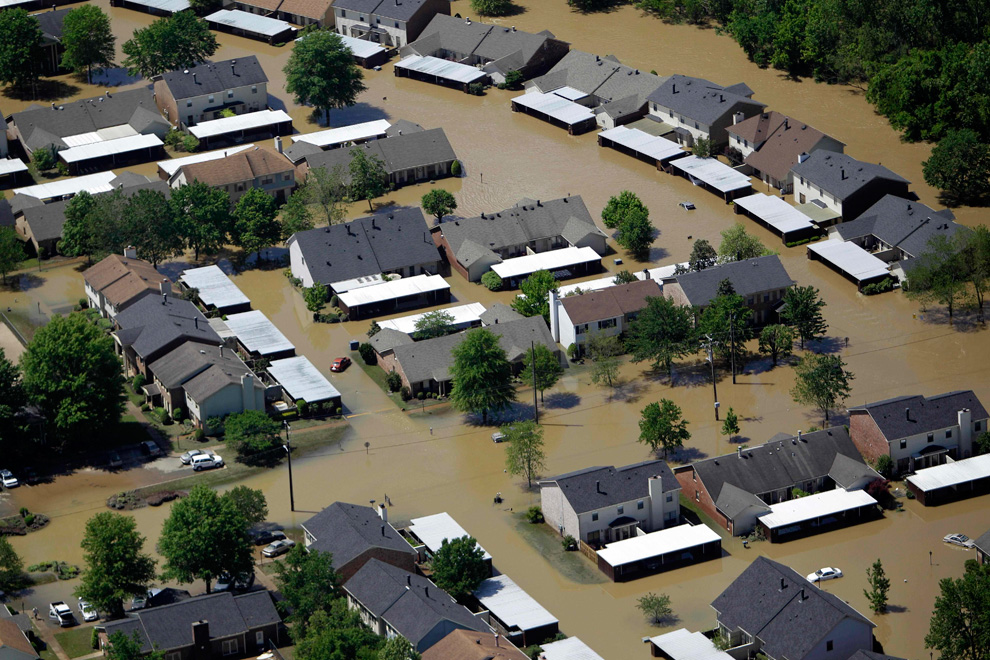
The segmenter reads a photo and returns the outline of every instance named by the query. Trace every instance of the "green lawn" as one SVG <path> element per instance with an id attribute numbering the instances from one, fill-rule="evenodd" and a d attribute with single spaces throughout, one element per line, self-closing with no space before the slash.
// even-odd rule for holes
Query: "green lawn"
<path id="1" fill-rule="evenodd" d="M 75 658 L 94 653 L 91 643 L 92 627 L 78 627 L 71 630 L 55 634 L 55 639 L 65 652 L 69 658 Z"/>
<path id="2" fill-rule="evenodd" d="M 399 394 L 390 392 L 386 383 L 386 372 L 376 364 L 372 365 L 366 365 L 360 355 L 355 352 L 352 355 L 352 360 L 354 364 L 359 366 L 389 397 L 392 402 L 403 410 L 420 410 L 441 404 L 450 403 L 446 400 L 430 399 L 420 400 L 416 398 L 403 402 Z"/>
<path id="3" fill-rule="evenodd" d="M 558 570 L 564 577 L 578 584 L 597 584 L 607 582 L 607 578 L 593 565 L 591 561 L 578 551 L 565 551 L 562 547 L 561 538 L 545 524 L 533 524 L 527 521 L 524 513 L 515 513 L 513 516 L 516 529 L 523 538 Z"/>

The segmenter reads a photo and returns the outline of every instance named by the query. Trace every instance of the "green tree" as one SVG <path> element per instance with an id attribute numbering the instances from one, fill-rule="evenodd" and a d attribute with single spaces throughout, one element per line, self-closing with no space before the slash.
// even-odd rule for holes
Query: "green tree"
<path id="1" fill-rule="evenodd" d="M 305 187 L 305 195 L 309 202 L 318 205 L 323 212 L 323 216 L 328 226 L 343 221 L 345 214 L 345 208 L 344 203 L 347 197 L 346 171 L 343 165 L 338 164 L 330 168 L 322 167 L 311 169 L 307 175 Z"/>
<path id="2" fill-rule="evenodd" d="M 484 551 L 470 535 L 449 540 L 443 539 L 441 546 L 434 554 L 431 561 L 432 577 L 435 584 L 456 599 L 461 599 L 471 595 L 490 574 L 490 568 L 484 558 Z"/>
<path id="3" fill-rule="evenodd" d="M 243 485 L 238 485 L 225 493 L 221 496 L 230 501 L 241 514 L 249 526 L 266 521 L 268 514 L 267 502 L 263 492 L 259 489 L 253 489 Z"/>
<path id="4" fill-rule="evenodd" d="M 985 431 L 976 438 L 976 443 L 978 450 L 980 454 L 990 453 L 990 431 Z"/>
<path id="5" fill-rule="evenodd" d="M 384 641 L 364 624 L 359 613 L 347 606 L 345 599 L 339 598 L 332 603 L 329 611 L 318 611 L 310 616 L 304 637 L 293 631 L 293 638 L 297 645 L 294 655 L 299 660 L 376 660 L 378 650 Z"/>
<path id="6" fill-rule="evenodd" d="M 0 588 L 9 593 L 16 591 L 23 587 L 24 583 L 23 561 L 5 536 L 0 537 Z"/>
<path id="7" fill-rule="evenodd" d="M 194 258 L 198 261 L 200 253 L 215 254 L 222 248 L 232 230 L 229 195 L 226 190 L 213 187 L 195 179 L 193 182 L 172 190 L 169 202 L 176 221 L 179 235 L 185 242 L 186 246 L 194 251 Z"/>
<path id="8" fill-rule="evenodd" d="M 826 427 L 828 424 L 829 412 L 842 404 L 851 392 L 850 382 L 854 379 L 853 374 L 845 369 L 845 364 L 839 355 L 811 354 L 804 356 L 795 367 L 795 384 L 791 391 L 792 397 L 796 403 L 814 406 L 823 413 Z"/>
<path id="9" fill-rule="evenodd" d="M 733 292 L 715 297 L 701 315 L 699 326 L 700 334 L 711 335 L 714 340 L 718 342 L 714 347 L 716 356 L 728 360 L 732 358 L 733 343 L 735 345 L 735 363 L 741 368 L 746 352 L 745 343 L 753 337 L 753 330 L 750 324 L 752 312 L 747 306 L 744 298 Z"/>
<path id="10" fill-rule="evenodd" d="M 217 51 L 219 44 L 205 21 L 198 18 L 191 12 L 181 11 L 157 20 L 146 28 L 135 30 L 131 39 L 123 43 L 122 50 L 125 56 L 123 63 L 130 75 L 141 75 L 148 79 L 165 72 L 187 68 L 205 61 Z"/>
<path id="11" fill-rule="evenodd" d="M 280 425 L 263 411 L 257 410 L 248 410 L 228 416 L 225 422 L 225 442 L 232 447 L 242 456 L 248 456 L 270 451 L 280 445 Z"/>
<path id="12" fill-rule="evenodd" d="M 181 253 L 183 244 L 179 223 L 172 208 L 163 193 L 157 190 L 143 189 L 133 194 L 125 207 L 122 221 L 131 243 L 137 248 L 138 256 L 150 262 L 155 267 L 163 261 Z"/>
<path id="13" fill-rule="evenodd" d="M 690 434 L 687 428 L 687 422 L 681 418 L 681 409 L 669 399 L 662 399 L 658 402 L 649 403 L 642 411 L 639 424 L 640 430 L 639 441 L 649 446 L 654 452 L 663 449 L 665 459 L 669 452 L 677 449 L 683 446 L 684 442 L 690 439 Z"/>
<path id="14" fill-rule="evenodd" d="M 195 580 L 203 580 L 209 594 L 214 580 L 225 572 L 236 575 L 250 571 L 253 563 L 252 548 L 246 534 L 248 523 L 233 501 L 225 499 L 206 485 L 195 485 L 187 496 L 174 503 L 170 515 L 164 522 L 157 550 L 165 560 L 161 580 L 189 583 Z"/>
<path id="15" fill-rule="evenodd" d="M 506 468 L 509 473 L 515 476 L 526 476 L 529 488 L 531 488 L 533 477 L 538 475 L 540 471 L 545 469 L 545 457 L 543 437 L 543 428 L 531 420 L 527 420 L 503 426 L 500 430 L 505 435 L 506 449 Z"/>
<path id="16" fill-rule="evenodd" d="M 246 255 L 257 253 L 260 260 L 263 250 L 279 242 L 282 235 L 282 229 L 277 219 L 277 204 L 272 196 L 256 188 L 251 188 L 237 202 L 233 211 L 235 243 L 243 248 Z"/>
<path id="17" fill-rule="evenodd" d="M 386 640 L 379 651 L 378 660 L 421 660 L 421 655 L 415 650 L 407 639 L 399 635 Z"/>
<path id="18" fill-rule="evenodd" d="M 505 350 L 499 345 L 499 337 L 487 328 L 478 328 L 468 332 L 463 340 L 452 351 L 454 362 L 450 369 L 453 384 L 451 394 L 452 403 L 457 410 L 482 414 L 483 423 L 487 424 L 489 413 L 503 411 L 517 398 L 512 382 L 512 368 L 507 359 Z"/>
<path id="19" fill-rule="evenodd" d="M 349 167 L 351 178 L 350 192 L 354 199 L 366 199 L 369 203 L 369 210 L 374 211 L 372 203 L 374 199 L 383 195 L 389 190 L 390 186 L 389 176 L 383 161 L 373 154 L 367 154 L 365 149 L 361 147 L 353 147 L 350 152 L 352 157 Z"/>
<path id="20" fill-rule="evenodd" d="M 307 308 L 310 312 L 317 313 L 321 311 L 327 303 L 328 297 L 328 290 L 326 286 L 320 282 L 314 281 L 313 286 L 305 289 L 303 295 Z"/>
<path id="21" fill-rule="evenodd" d="M 279 217 L 282 228 L 281 233 L 283 241 L 287 241 L 294 234 L 311 229 L 314 225 L 312 214 L 306 203 L 306 190 L 304 186 L 291 194 L 285 204 L 280 209 Z"/>
<path id="22" fill-rule="evenodd" d="M 38 329 L 21 358 L 24 387 L 30 403 L 37 405 L 46 420 L 46 435 L 62 444 L 72 441 L 85 442 L 107 437 L 106 432 L 117 425 L 123 410 L 123 378 L 113 339 L 80 314 L 72 314 L 66 317 L 55 315 L 46 326 Z"/>
<path id="23" fill-rule="evenodd" d="M 793 327 L 801 343 L 801 349 L 804 350 L 806 341 L 813 341 L 824 337 L 828 327 L 821 310 L 827 305 L 820 297 L 818 289 L 810 285 L 804 287 L 796 286 L 788 288 L 784 296 L 784 308 L 781 313 L 781 322 Z"/>
<path id="24" fill-rule="evenodd" d="M 640 211 L 648 217 L 648 210 L 636 194 L 627 190 L 623 190 L 618 196 L 611 196 L 602 213 L 602 219 L 604 224 L 607 228 L 616 229 L 620 227 L 622 222 L 629 213 L 634 210 Z"/>
<path id="25" fill-rule="evenodd" d="M 431 190 L 422 196 L 421 201 L 422 208 L 428 213 L 437 218 L 437 224 L 441 222 L 444 216 L 449 214 L 457 209 L 457 202 L 453 195 L 449 191 L 440 188 Z"/>
<path id="26" fill-rule="evenodd" d="M 295 545 L 283 559 L 274 565 L 274 580 L 279 592 L 283 596 L 284 607 L 288 614 L 288 620 L 293 623 L 293 638 L 297 640 L 305 636 L 309 618 L 316 612 L 329 613 L 335 600 L 340 598 L 339 588 L 340 577 L 333 567 L 332 554 L 316 550 L 307 550 L 303 545 Z"/>
<path id="27" fill-rule="evenodd" d="M 706 239 L 699 239 L 694 242 L 688 262 L 688 266 L 689 270 L 695 272 L 707 269 L 717 264 L 718 260 L 718 253 Z"/>
<path id="28" fill-rule="evenodd" d="M 724 435 L 728 436 L 730 443 L 733 436 L 740 434 L 740 428 L 737 415 L 735 414 L 734 409 L 730 407 L 723 421 L 721 432 Z"/>
<path id="29" fill-rule="evenodd" d="M 296 104 L 308 104 L 323 112 L 328 126 L 330 110 L 354 105 L 359 94 L 366 90 L 361 69 L 355 64 L 350 49 L 345 46 L 339 35 L 329 29 L 311 30 L 299 41 L 295 43 L 293 50 L 283 70 L 286 76 L 286 91 L 294 95 Z"/>
<path id="30" fill-rule="evenodd" d="M 605 385 L 612 387 L 618 376 L 620 363 L 618 357 L 622 352 L 622 343 L 617 335 L 609 335 L 603 332 L 594 332 L 589 335 L 585 346 L 587 354 L 593 362 L 591 377 L 593 383 L 599 385 Z"/>
<path id="31" fill-rule="evenodd" d="M 647 254 L 652 243 L 656 231 L 647 214 L 638 208 L 627 213 L 619 226 L 619 230 L 616 236 L 617 243 L 639 258 Z"/>
<path id="32" fill-rule="evenodd" d="M 72 197 L 66 205 L 64 213 L 65 219 L 63 227 L 62 238 L 58 244 L 58 249 L 62 254 L 73 257 L 88 256 L 88 262 L 92 262 L 92 255 L 97 251 L 101 241 L 97 232 L 96 219 L 94 215 L 97 205 L 95 198 L 87 191 L 83 190 Z"/>
<path id="33" fill-rule="evenodd" d="M 959 247 L 959 256 L 961 268 L 970 285 L 979 321 L 985 324 L 984 309 L 985 297 L 990 285 L 990 229 L 982 224 L 975 227 L 969 232 L 960 232 L 954 237 Z"/>
<path id="34" fill-rule="evenodd" d="M 966 293 L 966 275 L 963 268 L 964 262 L 960 256 L 956 242 L 942 234 L 931 237 L 924 252 L 909 266 L 906 292 L 909 297 L 925 304 L 938 303 L 946 306 L 951 324 L 954 312 Z"/>
<path id="35" fill-rule="evenodd" d="M 972 129 L 949 130 L 932 150 L 930 158 L 923 163 L 923 175 L 926 183 L 940 190 L 944 201 L 950 205 L 970 204 L 979 205 L 985 204 L 990 195 L 990 145 L 980 140 L 979 135 Z"/>
<path id="36" fill-rule="evenodd" d="M 503 285 L 503 282 L 500 276 L 493 271 L 489 270 L 482 275 L 481 282 L 489 291 L 500 291 Z"/>
<path id="37" fill-rule="evenodd" d="M 516 297 L 511 304 L 512 308 L 524 316 L 529 317 L 541 315 L 549 326 L 550 321 L 549 314 L 549 292 L 558 290 L 557 281 L 549 271 L 540 270 L 533 273 L 520 283 L 521 296 Z"/>
<path id="38" fill-rule="evenodd" d="M 944 578 L 939 582 L 940 593 L 936 598 L 928 633 L 925 638 L 925 646 L 940 652 L 942 658 L 957 660 L 990 660 L 990 569 L 968 562 L 962 578 Z"/>
<path id="39" fill-rule="evenodd" d="M 110 619 L 120 618 L 124 615 L 123 601 L 135 596 L 144 596 L 155 577 L 155 561 L 143 551 L 145 539 L 137 530 L 136 522 L 133 517 L 107 511 L 95 514 L 87 521 L 81 546 L 84 552 L 84 569 L 74 595 L 89 602 Z"/>
<path id="40" fill-rule="evenodd" d="M 713 140 L 705 138 L 697 138 L 694 143 L 693 154 L 701 158 L 705 158 L 712 157 L 716 155 L 714 151 L 715 147 Z"/>
<path id="41" fill-rule="evenodd" d="M 52 170 L 56 167 L 58 162 L 57 155 L 57 151 L 54 145 L 47 145 L 37 149 L 31 154 L 31 159 L 38 170 L 43 172 Z"/>
<path id="42" fill-rule="evenodd" d="M 61 66 L 78 72 L 85 70 L 87 74 L 87 82 L 92 82 L 92 67 L 107 68 L 113 66 L 116 38 L 112 30 L 109 17 L 97 6 L 87 4 L 71 10 L 64 16 L 61 41 L 65 49 L 62 58 Z"/>
<path id="43" fill-rule="evenodd" d="M 505 16 L 511 13 L 514 8 L 511 0 L 471 0 L 471 7 L 473 11 L 482 16 Z"/>
<path id="44" fill-rule="evenodd" d="M 890 580 L 886 576 L 880 559 L 878 558 L 866 571 L 869 589 L 864 590 L 864 594 L 870 603 L 874 613 L 882 613 L 886 611 L 888 600 L 888 594 L 890 586 Z"/>
<path id="45" fill-rule="evenodd" d="M 366 334 L 368 338 L 370 338 L 377 334 L 382 329 L 378 323 L 373 320 L 370 325 L 368 330 Z"/>
<path id="46" fill-rule="evenodd" d="M 655 625 L 659 624 L 664 620 L 672 615 L 671 600 L 669 596 L 665 594 L 656 594 L 651 592 L 641 597 L 637 601 L 637 608 L 650 618 L 651 623 Z"/>
<path id="47" fill-rule="evenodd" d="M 0 346 L 0 446 L 9 453 L 17 448 L 17 441 L 21 435 L 20 423 L 16 417 L 26 403 L 27 399 L 21 380 L 21 373 L 17 366 L 6 357 L 4 349 Z"/>
<path id="48" fill-rule="evenodd" d="M 510 70 L 505 74 L 504 81 L 504 85 L 506 89 L 513 90 L 521 89 L 525 80 L 525 77 L 521 71 L 517 70 Z"/>
<path id="49" fill-rule="evenodd" d="M 109 635 L 106 650 L 106 657 L 110 660 L 163 660 L 165 653 L 154 647 L 150 653 L 143 652 L 143 641 L 139 632 L 135 630 L 131 636 L 121 632 L 114 632 Z"/>
<path id="50" fill-rule="evenodd" d="M 40 54 L 42 36 L 38 20 L 22 8 L 8 8 L 0 12 L 0 83 L 22 88 L 27 86 L 38 79 L 37 59 Z"/>
<path id="51" fill-rule="evenodd" d="M 786 358 L 792 354 L 794 337 L 791 328 L 787 326 L 778 324 L 773 324 L 765 327 L 762 331 L 759 338 L 759 352 L 770 357 L 772 361 L 772 366 L 776 367 L 780 358 Z"/>
<path id="52" fill-rule="evenodd" d="M 453 326 L 455 319 L 451 314 L 444 310 L 437 310 L 432 312 L 428 312 L 424 314 L 416 321 L 415 326 L 414 338 L 419 340 L 424 339 L 428 339 L 443 336 L 449 334 Z"/>
<path id="53" fill-rule="evenodd" d="M 523 366 L 520 376 L 521 380 L 528 384 L 534 383 L 540 394 L 542 404 L 543 396 L 546 389 L 552 388 L 563 374 L 563 368 L 557 355 L 544 344 L 540 343 L 525 352 L 523 359 Z"/>
<path id="54" fill-rule="evenodd" d="M 651 361 L 654 369 L 662 369 L 672 376 L 673 360 L 696 352 L 694 326 L 689 309 L 676 305 L 673 301 L 663 296 L 646 298 L 647 305 L 631 323 L 626 347 L 633 357 L 633 362 Z"/>
<path id="55" fill-rule="evenodd" d="M 623 269 L 616 274 L 612 281 L 616 285 L 620 285 L 637 282 L 639 279 L 628 270 Z"/>
<path id="56" fill-rule="evenodd" d="M 23 246 L 14 229 L 7 227 L 0 227 L 0 274 L 3 284 L 6 284 L 6 275 L 16 269 L 20 262 L 24 260 L 26 256 Z"/>
<path id="57" fill-rule="evenodd" d="M 223 4 L 222 0 L 189 0 L 190 8 L 199 16 L 205 16 L 223 8 Z"/>
<path id="58" fill-rule="evenodd" d="M 722 239 L 718 249 L 718 255 L 725 261 L 738 261 L 772 255 L 774 252 L 763 245 L 759 239 L 747 233 L 745 226 L 741 223 L 736 223 L 734 226 L 721 232 Z"/>

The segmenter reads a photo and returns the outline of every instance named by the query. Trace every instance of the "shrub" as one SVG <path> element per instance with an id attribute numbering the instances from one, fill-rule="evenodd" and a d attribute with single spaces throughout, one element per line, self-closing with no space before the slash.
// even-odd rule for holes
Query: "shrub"
<path id="1" fill-rule="evenodd" d="M 823 236 L 814 236 L 811 237 L 795 241 L 785 243 L 786 247 L 795 247 L 820 240 Z"/>
<path id="2" fill-rule="evenodd" d="M 370 343 L 365 342 L 360 345 L 358 350 L 361 357 L 367 365 L 372 365 L 376 364 L 376 357 L 374 349 Z"/>
<path id="3" fill-rule="evenodd" d="M 479 83 L 472 83 L 468 85 L 468 93 L 472 95 L 476 95 L 478 96 L 483 95 L 484 91 L 483 85 Z"/>
<path id="4" fill-rule="evenodd" d="M 888 277 L 878 282 L 867 284 L 863 286 L 862 291 L 863 295 L 874 295 L 890 291 L 893 289 L 893 279 Z"/>
<path id="5" fill-rule="evenodd" d="M 24 521 L 26 526 L 28 527 L 32 526 L 35 520 L 36 516 L 32 513 L 28 513 L 28 514 L 24 516 Z"/>
<path id="6" fill-rule="evenodd" d="M 78 304 L 82 309 L 87 309 L 88 307 L 88 299 L 84 297 L 79 299 Z"/>
<path id="7" fill-rule="evenodd" d="M 511 90 L 517 90 L 521 88 L 524 81 L 524 76 L 519 70 L 513 70 L 506 73 L 505 77 L 504 88 Z"/>
<path id="8" fill-rule="evenodd" d="M 304 400 L 300 399 L 295 402 L 298 413 L 300 416 L 304 417 L 308 414 L 309 410 L 309 404 Z"/>
<path id="9" fill-rule="evenodd" d="M 579 349 L 575 343 L 571 343 L 567 348 L 567 354 L 569 358 L 573 361 L 578 359 L 579 355 Z"/>
<path id="10" fill-rule="evenodd" d="M 481 283 L 489 290 L 494 292 L 501 290 L 503 283 L 502 279 L 498 274 L 493 271 L 489 271 L 484 273 L 481 279 Z"/>
<path id="11" fill-rule="evenodd" d="M 402 380 L 398 373 L 394 371 L 390 371 L 386 376 L 385 381 L 390 392 L 398 392 L 402 385 Z"/>
<path id="12" fill-rule="evenodd" d="M 193 438 L 195 441 L 202 442 L 205 438 L 205 431 L 201 428 L 196 428 L 193 433 Z"/>
<path id="13" fill-rule="evenodd" d="M 455 177 L 461 176 L 462 172 L 462 166 L 459 160 L 454 160 L 451 165 L 451 175 Z"/>
<path id="14" fill-rule="evenodd" d="M 544 521 L 544 517 L 541 508 L 535 505 L 529 507 L 525 515 L 527 520 L 532 524 L 536 524 L 540 523 Z"/>
<path id="15" fill-rule="evenodd" d="M 182 138 L 181 145 L 181 150 L 189 152 L 195 151 L 199 145 L 199 140 L 192 135 L 186 135 Z"/>
<path id="16" fill-rule="evenodd" d="M 231 108 L 226 108 L 220 112 L 222 118 L 227 118 L 231 117 L 236 116 L 236 112 Z"/>
<path id="17" fill-rule="evenodd" d="M 68 166 L 63 162 L 59 161 L 56 165 L 56 169 L 57 173 L 61 176 L 68 176 L 70 173 Z"/>
<path id="18" fill-rule="evenodd" d="M 225 421 L 223 417 L 215 416 L 207 419 L 206 427 L 207 429 L 206 434 L 213 436 L 218 436 L 223 434 L 225 430 Z"/>
<path id="19" fill-rule="evenodd" d="M 28 508 L 26 507 L 21 507 L 19 511 L 21 517 L 24 518 L 30 513 Z"/>
<path id="20" fill-rule="evenodd" d="M 133 377 L 132 384 L 133 390 L 138 391 L 146 382 L 146 377 L 142 374 L 139 373 Z"/>
<path id="21" fill-rule="evenodd" d="M 411 394 L 410 388 L 406 386 L 402 386 L 400 389 L 400 397 L 404 402 L 410 400 L 412 395 Z"/>
<path id="22" fill-rule="evenodd" d="M 335 415 L 339 417 L 343 415 L 343 411 L 342 407 L 338 406 L 337 406 L 334 411 Z"/>
<path id="23" fill-rule="evenodd" d="M 45 147 L 34 151 L 32 155 L 32 160 L 39 171 L 48 171 L 56 167 L 56 158 L 54 149 L 50 147 Z"/>
<path id="24" fill-rule="evenodd" d="M 185 410 L 181 407 L 174 407 L 172 413 L 172 419 L 177 423 L 182 423 L 185 419 Z"/>
<path id="25" fill-rule="evenodd" d="M 330 297 L 329 303 L 332 308 L 337 308 L 339 305 L 339 300 L 338 296 L 335 294 Z"/>
<path id="26" fill-rule="evenodd" d="M 577 542 L 575 538 L 570 535 L 566 535 L 562 540 L 562 546 L 565 551 L 571 551 L 577 549 Z"/>
<path id="27" fill-rule="evenodd" d="M 91 648 L 95 650 L 99 649 L 99 644 L 100 640 L 99 633 L 95 625 L 91 630 L 91 638 L 90 640 Z"/>
<path id="28" fill-rule="evenodd" d="M 416 398 L 421 401 L 425 399 L 425 392 L 421 390 L 416 393 Z"/>
<path id="29" fill-rule="evenodd" d="M 881 454 L 874 463 L 874 468 L 884 479 L 888 479 L 892 476 L 893 468 L 893 462 L 889 454 Z"/>

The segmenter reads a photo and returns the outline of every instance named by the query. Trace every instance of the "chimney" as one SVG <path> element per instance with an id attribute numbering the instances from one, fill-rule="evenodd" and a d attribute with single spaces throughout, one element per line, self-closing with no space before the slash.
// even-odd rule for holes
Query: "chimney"
<path id="1" fill-rule="evenodd" d="M 219 356 L 222 360 L 223 356 L 223 344 L 220 344 L 218 348 L 219 348 Z"/>
<path id="2" fill-rule="evenodd" d="M 107 98 L 111 98 L 111 94 L 110 96 L 109 90 L 105 90 L 105 97 Z"/>
<path id="3" fill-rule="evenodd" d="M 651 273 L 650 273 L 649 269 L 644 268 L 644 279 L 648 279 L 646 280 L 652 279 Z"/>
<path id="4" fill-rule="evenodd" d="M 733 114 L 733 125 L 737 124 L 745 120 L 745 116 L 743 112 L 737 112 Z"/>
<path id="5" fill-rule="evenodd" d="M 206 660 L 211 657 L 211 650 L 209 626 L 208 621 L 203 620 L 192 622 L 193 659 L 197 660 Z"/>
<path id="6" fill-rule="evenodd" d="M 124 258 L 129 259 L 137 259 L 136 248 L 130 245 L 124 248 L 123 254 Z"/>
<path id="7" fill-rule="evenodd" d="M 515 32 L 517 27 L 513 26 L 511 28 L 513 32 Z"/>
<path id="8" fill-rule="evenodd" d="M 232 75 L 236 75 L 235 68 L 236 60 L 232 60 L 231 63 L 231 71 Z"/>
<path id="9" fill-rule="evenodd" d="M 905 416 L 907 421 L 911 421 L 910 408 L 905 408 Z"/>
<path id="10" fill-rule="evenodd" d="M 720 101 L 718 102 L 723 103 L 725 102 L 724 96 L 725 95 L 721 94 L 719 96 Z"/>
<path id="11" fill-rule="evenodd" d="M 55 103 L 53 102 L 51 102 L 51 106 L 54 111 L 56 108 Z"/>
<path id="12" fill-rule="evenodd" d="M 496 631 L 495 636 L 495 645 L 497 648 L 500 647 L 499 637 L 500 637 L 498 633 Z"/>
<path id="13" fill-rule="evenodd" d="M 743 447 L 739 446 L 737 448 L 737 457 L 741 459 L 742 457 L 742 448 Z"/>
<path id="14" fill-rule="evenodd" d="M 671 88 L 671 93 L 674 94 L 678 93 L 676 88 L 676 84 L 672 83 Z"/>
<path id="15" fill-rule="evenodd" d="M 167 278 L 163 278 L 160 283 L 160 291 L 163 298 L 163 302 L 167 302 L 167 297 L 171 292 L 171 281 Z"/>
<path id="16" fill-rule="evenodd" d="M 959 426 L 958 455 L 965 458 L 973 455 L 972 448 L 972 414 L 970 408 L 965 408 L 957 412 L 957 421 Z"/>
<path id="17" fill-rule="evenodd" d="M 800 163 L 804 163 L 810 156 L 807 152 L 803 152 L 799 155 L 799 159 L 798 162 Z"/>
<path id="18" fill-rule="evenodd" d="M 198 84 L 197 81 L 197 76 L 196 72 L 193 72 L 192 75 L 194 84 Z"/>
<path id="19" fill-rule="evenodd" d="M 249 373 L 245 373 L 241 375 L 242 400 L 243 410 L 249 410 L 254 409 L 254 387 L 253 376 Z"/>
<path id="20" fill-rule="evenodd" d="M 278 154 L 283 154 L 283 145 L 282 141 L 281 136 L 275 136 L 275 147 Z"/>
<path id="21" fill-rule="evenodd" d="M 379 509 L 378 513 L 383 522 L 388 522 L 388 516 L 386 506 L 384 503 L 379 504 Z"/>
<path id="22" fill-rule="evenodd" d="M 558 295 L 555 290 L 551 290 L 548 294 L 549 298 L 549 303 L 550 325 L 551 334 L 555 341 L 559 341 L 560 329 L 558 302 Z"/>
<path id="23" fill-rule="evenodd" d="M 797 433 L 797 440 L 802 440 L 802 431 L 799 429 Z"/>

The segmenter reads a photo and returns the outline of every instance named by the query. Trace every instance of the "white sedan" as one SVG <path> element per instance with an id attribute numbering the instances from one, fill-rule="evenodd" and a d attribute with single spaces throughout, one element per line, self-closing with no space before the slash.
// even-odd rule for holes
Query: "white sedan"
<path id="1" fill-rule="evenodd" d="M 831 567 L 824 567 L 808 575 L 807 578 L 810 582 L 815 583 L 833 579 L 840 578 L 844 575 L 840 569 Z"/>
<path id="2" fill-rule="evenodd" d="M 13 488 L 19 486 L 19 481 L 9 470 L 3 469 L 0 472 L 0 480 L 5 488 Z"/>
<path id="3" fill-rule="evenodd" d="M 83 620 L 87 622 L 96 621 L 99 617 L 98 611 L 87 601 L 79 598 L 78 604 L 78 608 Z"/>
<path id="4" fill-rule="evenodd" d="M 947 534 L 943 539 L 944 542 L 966 548 L 973 548 L 975 544 L 974 541 L 964 534 L 959 533 Z"/>

